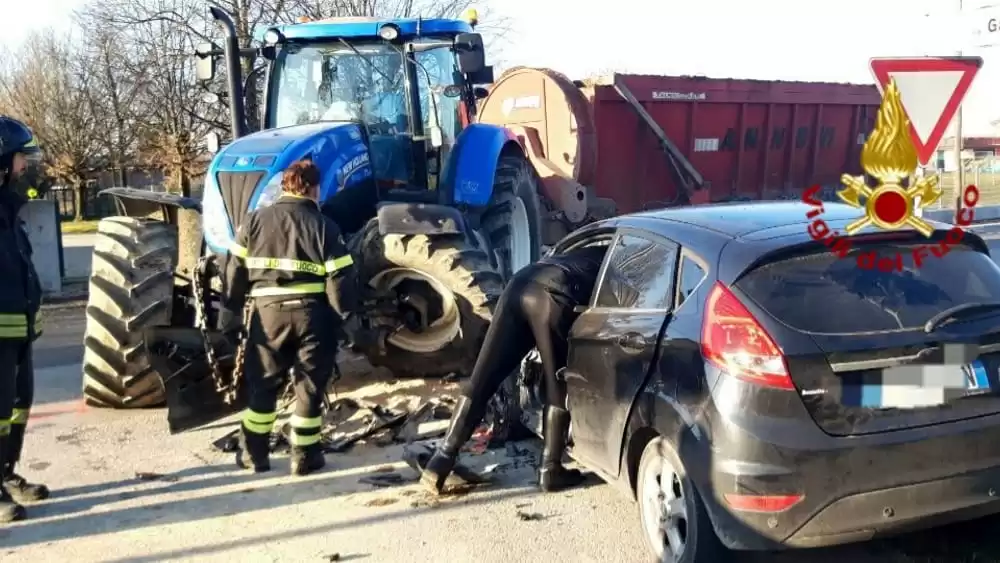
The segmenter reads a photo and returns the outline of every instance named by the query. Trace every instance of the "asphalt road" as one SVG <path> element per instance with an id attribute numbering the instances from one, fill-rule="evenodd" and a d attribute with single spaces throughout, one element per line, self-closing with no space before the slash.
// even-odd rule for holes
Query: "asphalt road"
<path id="1" fill-rule="evenodd" d="M 493 563 L 517 561 L 645 562 L 635 506 L 612 488 L 595 481 L 588 488 L 545 496 L 534 491 L 532 462 L 538 447 L 534 441 L 523 442 L 509 451 L 493 451 L 465 457 L 477 469 L 495 468 L 496 484 L 465 494 L 435 501 L 410 482 L 381 489 L 358 481 L 363 477 L 394 470 L 404 481 L 416 476 L 401 463 L 401 446 L 361 445 L 349 454 L 330 454 L 328 470 L 300 480 L 286 476 L 287 460 L 279 455 L 272 473 L 254 477 L 236 470 L 229 456 L 214 451 L 209 444 L 234 426 L 225 425 L 176 436 L 167 435 L 162 411 L 119 412 L 84 409 L 78 400 L 83 310 L 80 306 L 49 309 L 48 333 L 36 344 L 37 395 L 23 468 L 27 475 L 54 487 L 53 498 L 30 509 L 31 519 L 0 530 L 0 561 L 152 562 L 157 561 L 329 561 L 337 553 L 340 560 L 385 563 L 428 561 Z M 901 538 L 840 548 L 778 554 L 741 554 L 736 561 L 752 563 L 1000 562 L 1000 547 L 989 544 L 998 519 L 989 519 Z M 367 385 L 346 385 L 342 394 L 385 400 L 389 393 L 411 398 L 454 391 L 448 388 L 431 388 L 418 381 L 392 385 L 376 381 Z"/>

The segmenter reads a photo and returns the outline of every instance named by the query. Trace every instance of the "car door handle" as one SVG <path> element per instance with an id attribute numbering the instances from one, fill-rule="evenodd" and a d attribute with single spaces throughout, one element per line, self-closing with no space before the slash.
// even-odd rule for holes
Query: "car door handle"
<path id="1" fill-rule="evenodd" d="M 622 335 L 618 337 L 617 342 L 622 348 L 633 351 L 639 351 L 645 348 L 646 344 L 646 340 L 640 333 L 631 332 Z"/>

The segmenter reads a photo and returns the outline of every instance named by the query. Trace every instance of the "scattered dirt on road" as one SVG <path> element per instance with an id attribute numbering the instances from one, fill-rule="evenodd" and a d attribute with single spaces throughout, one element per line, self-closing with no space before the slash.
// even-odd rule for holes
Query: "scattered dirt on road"
<path id="1" fill-rule="evenodd" d="M 396 497 L 380 497 L 373 499 L 366 502 L 363 505 L 367 507 L 379 507 L 386 506 L 398 503 L 400 499 Z"/>

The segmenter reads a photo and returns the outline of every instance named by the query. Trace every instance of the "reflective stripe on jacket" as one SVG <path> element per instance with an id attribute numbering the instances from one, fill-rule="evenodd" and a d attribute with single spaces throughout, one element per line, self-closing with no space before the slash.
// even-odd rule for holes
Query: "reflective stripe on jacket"
<path id="1" fill-rule="evenodd" d="M 231 310 L 239 310 L 247 297 L 275 297 L 326 293 L 332 306 L 342 317 L 359 310 L 360 306 L 354 262 L 342 239 L 340 231 L 335 223 L 323 215 L 313 200 L 283 194 L 274 204 L 249 214 L 229 249 L 226 271 L 226 307 Z"/>
<path id="2" fill-rule="evenodd" d="M 40 326 L 34 326 L 40 322 L 38 314 L 41 301 L 41 286 L 32 261 L 32 250 L 25 223 L 19 218 L 18 213 L 24 202 L 10 191 L 0 187 L 0 273 L 0 339 L 15 339 L 36 338 L 40 332 Z"/>

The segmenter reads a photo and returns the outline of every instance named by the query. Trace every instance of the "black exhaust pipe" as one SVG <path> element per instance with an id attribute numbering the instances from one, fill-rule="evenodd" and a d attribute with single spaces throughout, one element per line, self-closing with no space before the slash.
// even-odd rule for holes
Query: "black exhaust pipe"
<path id="1" fill-rule="evenodd" d="M 232 134 L 234 139 L 247 135 L 247 128 L 241 64 L 239 39 L 237 35 L 235 25 L 231 15 L 219 7 L 211 6 L 210 11 L 211 15 L 224 29 L 226 33 L 226 40 L 224 46 L 224 52 L 228 77 L 229 103 Z"/>

